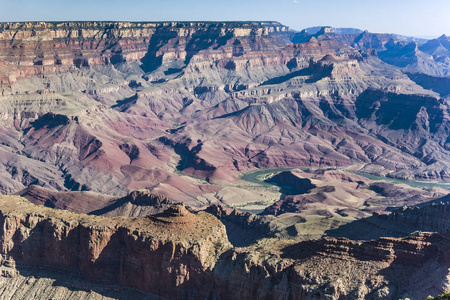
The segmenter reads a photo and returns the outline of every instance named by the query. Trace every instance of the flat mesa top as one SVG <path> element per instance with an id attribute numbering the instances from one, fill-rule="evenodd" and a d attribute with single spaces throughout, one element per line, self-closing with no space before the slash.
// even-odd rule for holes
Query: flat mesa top
<path id="1" fill-rule="evenodd" d="M 197 28 L 206 27 L 275 27 L 287 27 L 276 21 L 166 21 L 152 22 L 146 21 L 140 22 L 118 21 L 67 21 L 63 22 L 0 22 L 0 30 L 15 29 L 27 30 L 28 29 L 55 29 L 78 28 L 94 27 L 109 28 L 146 28 L 173 27 L 182 28 L 199 27 Z"/>

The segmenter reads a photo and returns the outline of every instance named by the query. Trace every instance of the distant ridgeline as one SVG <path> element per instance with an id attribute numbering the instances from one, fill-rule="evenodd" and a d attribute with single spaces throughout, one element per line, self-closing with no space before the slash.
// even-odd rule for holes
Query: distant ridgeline
<path id="1" fill-rule="evenodd" d="M 401 40 L 390 34 L 375 34 L 364 31 L 323 27 L 314 33 L 293 31 L 278 22 L 25 22 L 21 23 L 0 23 L 0 150 L 0 192 L 5 193 L 17 192 L 32 184 L 62 190 L 84 190 L 123 196 L 134 190 L 144 188 L 199 206 L 204 205 L 207 198 L 198 196 L 216 192 L 224 187 L 213 183 L 233 183 L 242 173 L 257 168 L 284 168 L 296 166 L 333 167 L 363 166 L 363 172 L 381 174 L 410 179 L 450 179 L 447 161 L 450 161 L 447 114 L 445 80 L 435 81 L 435 76 L 448 72 L 445 58 L 448 44 L 445 36 L 423 44 Z M 208 182 L 193 182 L 183 175 L 190 175 Z M 425 73 L 430 77 L 416 76 L 417 72 Z"/>

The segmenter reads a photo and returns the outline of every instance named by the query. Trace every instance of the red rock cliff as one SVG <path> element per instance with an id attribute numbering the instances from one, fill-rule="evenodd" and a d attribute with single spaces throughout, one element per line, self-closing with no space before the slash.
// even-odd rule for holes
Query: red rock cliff
<path id="1" fill-rule="evenodd" d="M 185 298 L 190 292 L 204 297 L 202 289 L 195 291 L 210 275 L 219 256 L 231 247 L 227 239 L 224 226 L 214 217 L 206 213 L 191 214 L 182 205 L 174 206 L 162 214 L 145 218 L 105 218 L 74 214 L 66 211 L 51 210 L 40 206 L 34 206 L 22 198 L 14 197 L 4 197 L 0 217 L 1 229 L 0 248 L 3 262 L 13 260 L 18 267 L 38 267 L 80 276 L 94 282 L 129 286 L 172 298 Z"/>
<path id="2" fill-rule="evenodd" d="M 286 240 L 261 240 L 249 247 L 232 249 L 227 239 L 224 226 L 212 215 L 205 213 L 191 214 L 182 206 L 173 206 L 162 214 L 144 218 L 106 218 L 83 215 L 36 206 L 19 197 L 1 197 L 2 205 L 0 216 L 0 247 L 3 269 L 16 265 L 18 272 L 38 268 L 84 278 L 92 282 L 132 287 L 168 298 L 200 298 L 213 297 L 217 299 L 343 299 L 396 299 L 408 297 L 412 299 L 423 299 L 429 294 L 435 294 L 450 287 L 447 277 L 450 264 L 450 258 L 447 251 L 450 239 L 448 233 L 423 233 L 403 239 L 387 238 L 366 242 L 332 238 L 298 243 Z"/>

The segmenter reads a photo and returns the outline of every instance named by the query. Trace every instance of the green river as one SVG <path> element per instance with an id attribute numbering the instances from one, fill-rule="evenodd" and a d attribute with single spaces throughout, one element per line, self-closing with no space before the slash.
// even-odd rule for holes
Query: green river
<path id="1" fill-rule="evenodd" d="M 399 184 L 406 184 L 413 187 L 424 188 L 437 187 L 446 189 L 450 190 L 450 182 L 443 181 L 441 182 L 433 182 L 421 181 L 405 180 L 386 177 L 356 172 L 348 172 L 365 177 L 371 180 L 378 181 L 384 181 Z M 258 178 L 263 177 L 272 173 L 286 171 L 295 169 L 308 170 L 308 168 L 276 168 L 272 169 L 262 169 L 248 172 L 239 177 L 239 179 L 249 182 L 258 184 L 266 186 L 272 186 L 273 184 L 264 181 Z"/>

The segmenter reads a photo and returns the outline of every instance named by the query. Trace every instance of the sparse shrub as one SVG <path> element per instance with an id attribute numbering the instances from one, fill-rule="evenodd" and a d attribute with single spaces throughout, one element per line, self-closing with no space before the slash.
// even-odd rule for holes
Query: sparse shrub
<path id="1" fill-rule="evenodd" d="M 450 300 L 450 291 L 445 291 L 444 293 L 435 297 L 429 296 L 428 296 L 427 300 Z"/>

